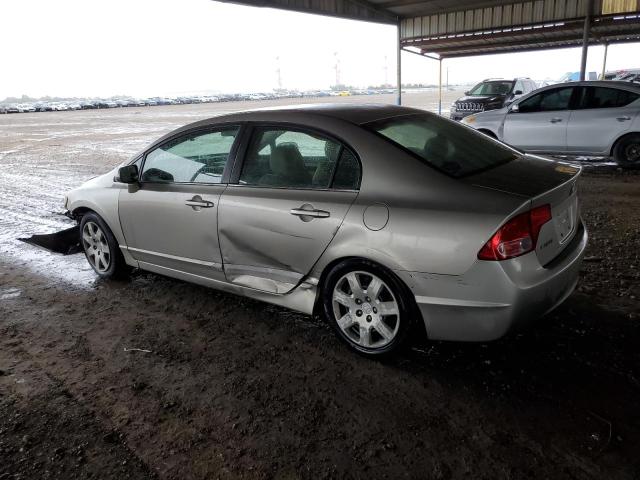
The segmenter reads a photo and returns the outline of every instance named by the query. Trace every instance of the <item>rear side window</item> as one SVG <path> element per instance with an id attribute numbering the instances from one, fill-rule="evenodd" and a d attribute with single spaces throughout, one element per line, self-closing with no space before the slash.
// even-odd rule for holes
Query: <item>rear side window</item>
<path id="1" fill-rule="evenodd" d="M 523 101 L 518 104 L 519 112 L 524 113 L 564 110 L 568 109 L 573 91 L 573 87 L 565 87 L 543 91 Z"/>
<path id="2" fill-rule="evenodd" d="M 258 128 L 255 132 L 245 159 L 239 182 L 244 185 L 279 188 L 326 189 L 330 188 L 341 189 L 357 189 L 360 181 L 360 165 L 354 155 L 339 142 L 314 132 L 293 130 L 278 128 Z"/>
<path id="3" fill-rule="evenodd" d="M 434 115 L 424 114 L 418 114 L 393 118 L 365 125 L 390 141 L 417 156 L 428 164 L 445 173 L 456 178 L 468 175 L 506 163 L 518 157 L 518 153 L 514 150 L 495 141 L 490 139 L 483 134 Z"/>
<path id="4" fill-rule="evenodd" d="M 580 108 L 585 109 L 608 108 L 616 108 L 626 106 L 638 99 L 640 94 L 624 90 L 612 88 L 600 87 L 587 87 L 583 89 L 583 96 Z"/>

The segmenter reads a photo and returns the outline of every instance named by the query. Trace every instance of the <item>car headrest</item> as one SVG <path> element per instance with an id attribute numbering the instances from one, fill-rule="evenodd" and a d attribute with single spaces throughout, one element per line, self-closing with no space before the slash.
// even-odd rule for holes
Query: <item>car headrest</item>
<path id="1" fill-rule="evenodd" d="M 296 143 L 282 143 L 274 148 L 270 157 L 270 166 L 272 173 L 284 176 L 293 176 L 301 172 L 305 172 L 304 161 Z"/>

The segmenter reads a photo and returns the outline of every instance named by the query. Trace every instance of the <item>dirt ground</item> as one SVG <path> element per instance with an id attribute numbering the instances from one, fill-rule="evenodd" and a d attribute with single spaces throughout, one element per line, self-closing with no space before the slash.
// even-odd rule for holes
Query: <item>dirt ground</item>
<path id="1" fill-rule="evenodd" d="M 125 282 L 98 281 L 81 255 L 62 257 L 16 241 L 16 237 L 68 227 L 61 205 L 64 191 L 119 163 L 159 135 L 179 125 L 246 104 L 224 104 L 11 115 L 0 116 L 0 480 L 88 478 L 111 479 L 317 479 L 321 478 L 510 479 L 640 479 L 640 228 L 640 172 L 623 172 L 604 162 L 586 168 L 580 186 L 583 213 L 591 238 L 578 290 L 556 310 L 528 330 L 489 344 L 463 344 L 420 341 L 408 353 L 384 363 L 364 359 L 346 350 L 320 320 L 250 300 L 147 273 L 137 273 Z M 407 95 L 407 102 L 433 109 L 434 95 Z"/>

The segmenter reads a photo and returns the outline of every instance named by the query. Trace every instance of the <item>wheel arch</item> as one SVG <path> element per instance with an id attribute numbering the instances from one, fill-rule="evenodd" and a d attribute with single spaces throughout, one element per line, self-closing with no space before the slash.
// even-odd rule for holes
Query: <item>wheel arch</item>
<path id="1" fill-rule="evenodd" d="M 618 144 L 624 139 L 630 136 L 635 135 L 640 135 L 640 131 L 633 131 L 631 132 L 627 132 L 621 135 L 613 142 L 609 151 L 609 155 L 612 156 L 614 155 L 614 152 Z"/>
<path id="2" fill-rule="evenodd" d="M 69 209 L 73 217 L 79 224 L 82 217 L 88 213 L 93 213 L 99 216 L 111 231 L 118 243 L 118 246 L 124 257 L 126 263 L 131 266 L 135 267 L 139 267 L 137 260 L 135 260 L 126 247 L 126 241 L 119 222 L 119 217 L 111 218 L 101 209 L 93 204 L 83 202 L 81 203 L 71 205 Z"/>
<path id="3" fill-rule="evenodd" d="M 497 135 L 491 130 L 487 128 L 479 128 L 478 131 L 492 138 L 497 139 L 498 139 Z"/>
<path id="4" fill-rule="evenodd" d="M 393 276 L 404 289 L 404 293 L 407 301 L 412 311 L 412 315 L 415 319 L 414 326 L 420 334 L 427 338 L 427 334 L 423 316 L 417 305 L 415 298 L 410 286 L 401 278 L 395 273 L 393 269 L 377 260 L 357 255 L 347 255 L 339 257 L 333 259 L 324 266 L 319 276 L 318 281 L 313 309 L 314 315 L 318 315 L 322 307 L 322 291 L 329 273 L 335 266 L 345 261 L 362 261 L 372 263 L 386 271 L 389 275 Z"/>

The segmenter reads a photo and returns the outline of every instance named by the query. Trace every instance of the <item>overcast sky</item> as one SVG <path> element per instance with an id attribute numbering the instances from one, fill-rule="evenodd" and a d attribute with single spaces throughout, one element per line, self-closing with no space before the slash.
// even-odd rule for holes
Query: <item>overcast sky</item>
<path id="1" fill-rule="evenodd" d="M 396 27 L 220 3 L 209 0 L 0 0 L 0 66 L 0 98 L 25 94 L 33 96 L 108 96 L 119 94 L 147 96 L 205 92 L 268 91 L 278 86 L 277 68 L 279 64 L 283 88 L 296 89 L 326 88 L 335 83 L 335 62 L 339 58 L 341 83 L 359 86 L 396 82 Z M 566 72 L 579 70 L 580 49 L 568 49 L 447 60 L 443 64 L 451 83 L 472 82 L 487 77 L 528 76 L 535 79 L 558 78 Z M 403 53 L 403 83 L 437 83 L 437 63 L 409 53 Z M 640 44 L 610 46 L 607 70 L 640 67 Z M 594 47 L 590 49 L 588 69 L 600 73 L 602 66 L 603 47 Z"/>

